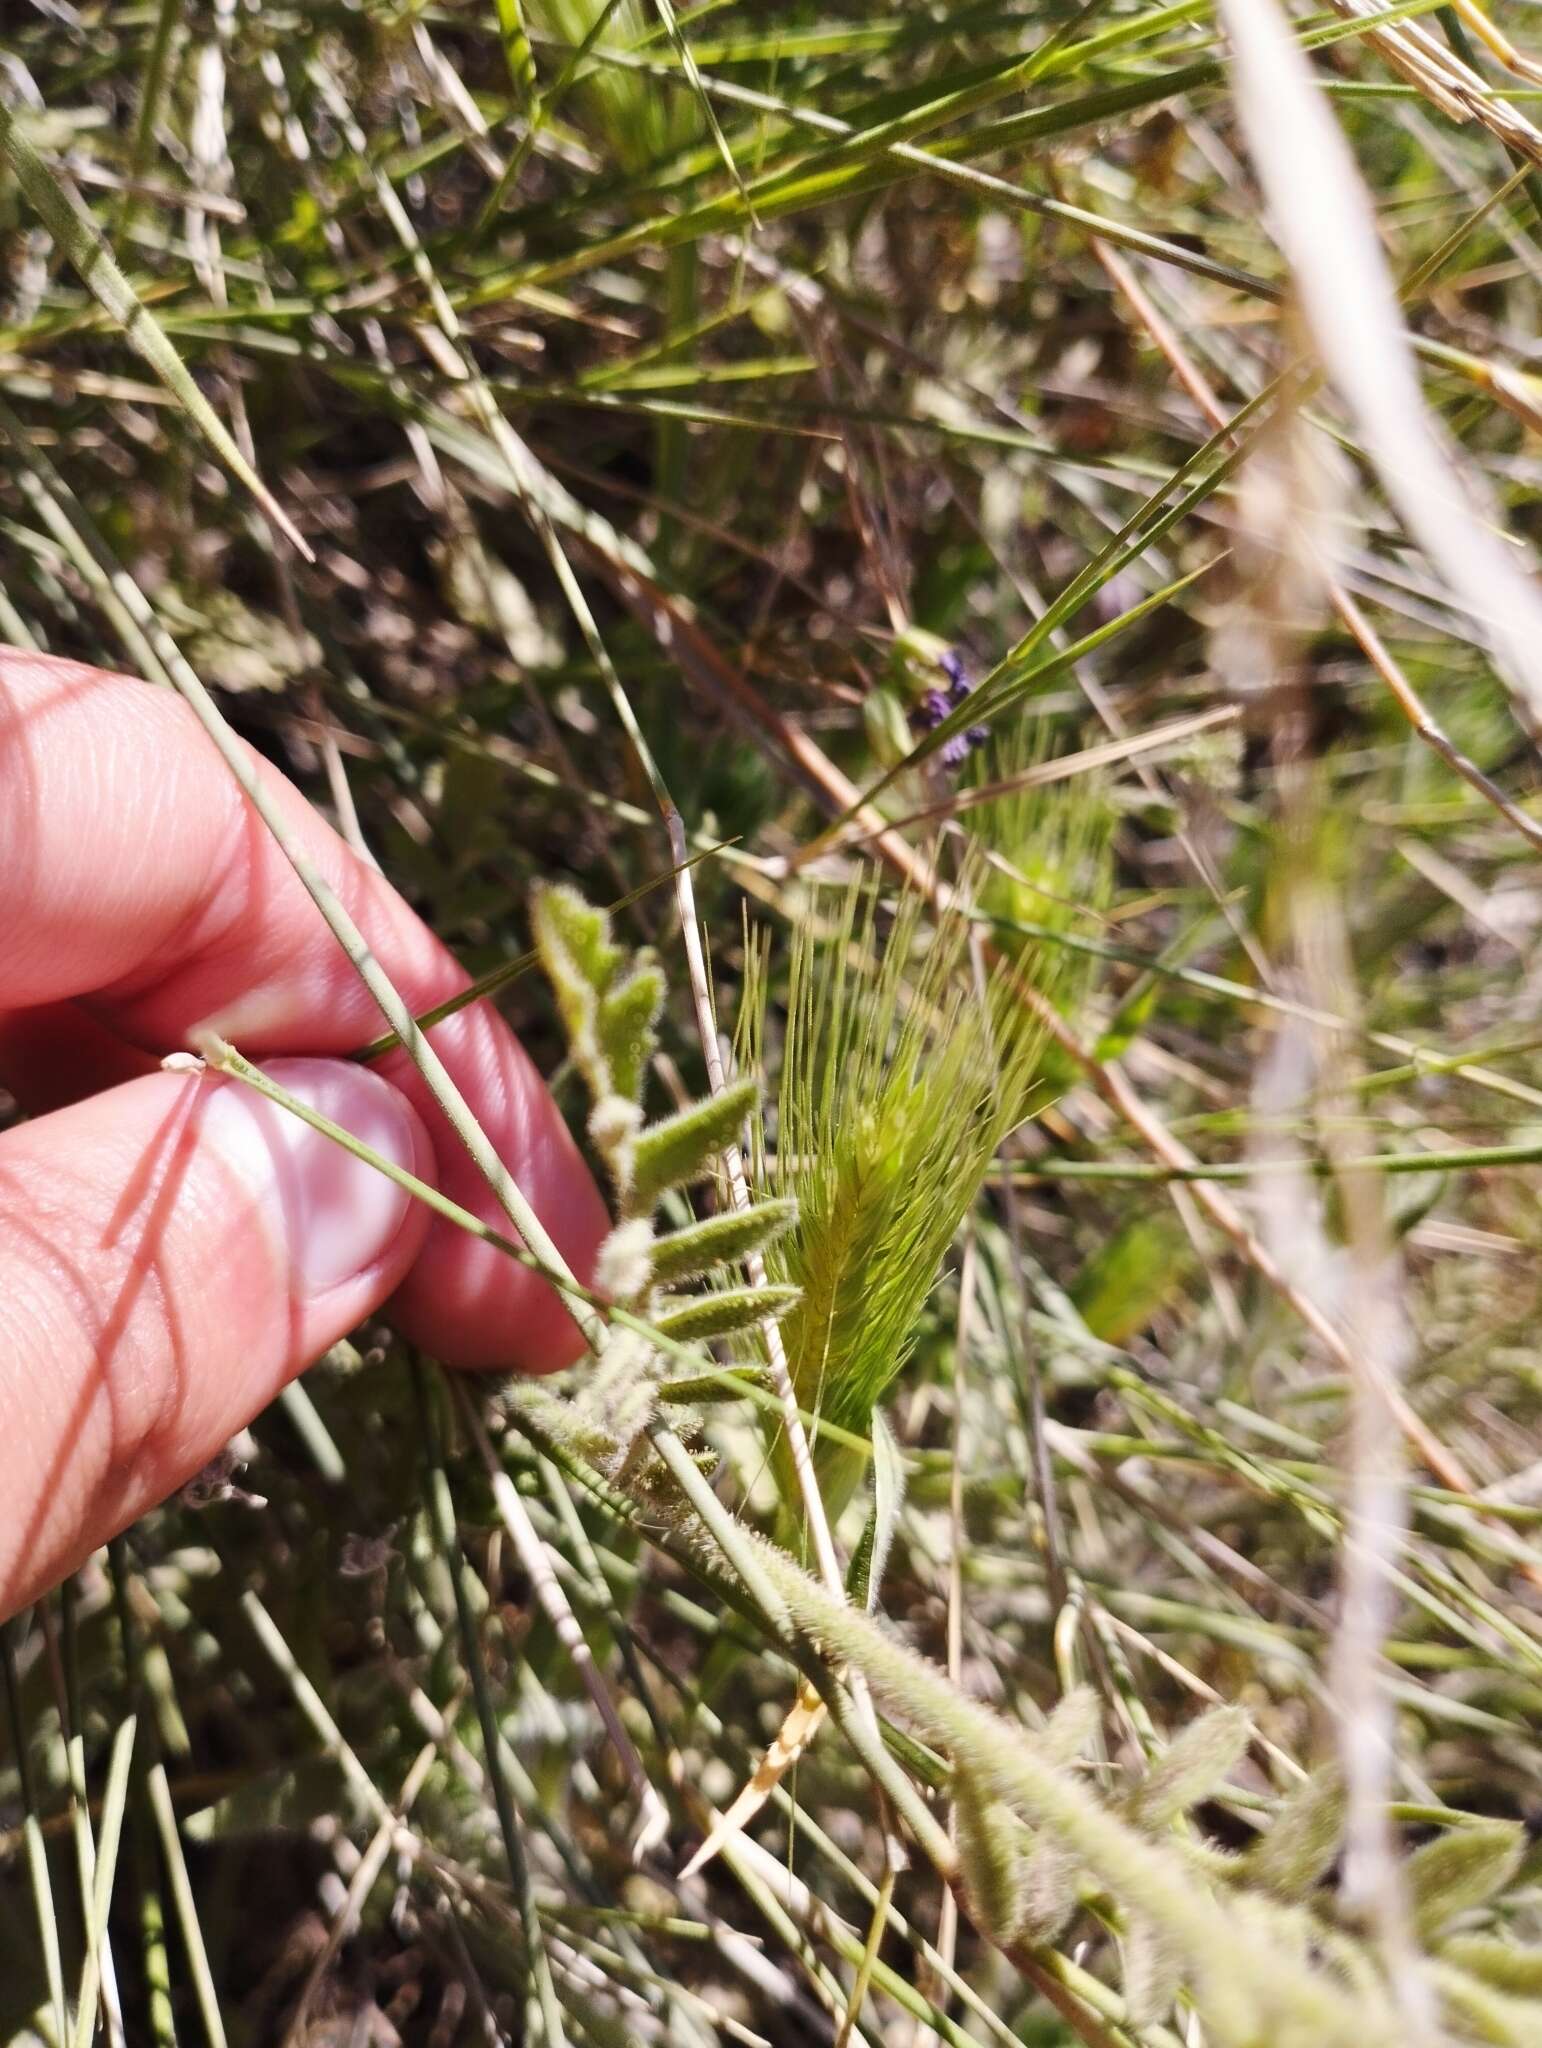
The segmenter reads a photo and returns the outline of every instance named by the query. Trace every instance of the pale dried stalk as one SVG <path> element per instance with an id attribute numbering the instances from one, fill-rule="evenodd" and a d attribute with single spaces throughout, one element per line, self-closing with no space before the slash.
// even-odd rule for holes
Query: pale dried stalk
<path id="1" fill-rule="evenodd" d="M 1296 297 L 1319 359 L 1354 422 L 1359 439 L 1404 524 L 1482 632 L 1500 668 L 1534 720 L 1542 720 L 1542 609 L 1524 553 L 1512 551 L 1494 530 L 1494 512 L 1425 407 L 1399 309 L 1359 170 L 1309 65 L 1273 0 L 1220 0 L 1220 16 L 1232 42 L 1235 103 L 1269 210 L 1272 229 L 1291 271 Z"/>
<path id="2" fill-rule="evenodd" d="M 1417 20 L 1408 19 L 1369 29 L 1365 38 L 1442 113 L 1459 124 L 1477 121 L 1532 165 L 1542 164 L 1542 134 L 1518 109 Z M 1470 0 L 1452 0 L 1456 11 L 1502 63 L 1534 83 L 1539 75 L 1538 67 L 1512 44 Z M 1331 0 L 1337 12 L 1348 20 L 1375 22 L 1386 10 L 1374 0 Z"/>
<path id="3" fill-rule="evenodd" d="M 1421 1971 L 1409 1919 L 1390 1807 L 1392 1765 L 1396 1751 L 1396 1717 L 1383 1654 L 1398 1606 L 1393 1576 L 1402 1554 L 1408 1523 L 1406 1475 L 1389 1388 L 1396 1388 L 1410 1351 L 1408 1328 L 1393 1290 L 1396 1272 L 1374 1176 L 1336 1161 L 1336 1172 L 1353 1278 L 1353 1321 L 1359 1357 L 1371 1365 L 1351 1382 L 1347 1532 L 1340 1565 L 1341 1607 L 1329 1669 L 1347 1798 L 1345 1854 L 1341 1894 L 1349 1911 L 1366 1915 L 1380 1940 L 1393 1990 L 1416 2044 L 1436 2039 L 1430 1988 Z M 1312 986 L 1350 1000 L 1340 918 L 1322 902 L 1321 892 L 1296 889 L 1297 942 Z M 1344 1149 L 1343 1120 L 1330 1100 L 1320 1103 L 1319 1138 L 1331 1160 Z"/>
<path id="4" fill-rule="evenodd" d="M 1329 602 L 1384 683 L 1417 736 L 1435 752 L 1537 850 L 1542 851 L 1542 824 L 1513 802 L 1444 732 L 1346 586 L 1329 570 L 1325 584 Z M 1214 430 L 1225 431 L 1229 418 L 1215 391 L 1171 325 L 1146 292 L 1129 264 L 1109 245 L 1094 238 L 1091 245 L 1103 268 L 1125 297 L 1178 380 Z"/>
<path id="5" fill-rule="evenodd" d="M 1268 1141 L 1273 1164 L 1284 1158 L 1286 1170 L 1263 1181 L 1260 1233 L 1307 1296 L 1352 1332 L 1358 1369 L 1349 1379 L 1348 1503 L 1339 1560 L 1341 1603 L 1329 1662 L 1335 1733 L 1348 1790 L 1343 1895 L 1350 1912 L 1373 1929 L 1411 2043 L 1428 2043 L 1432 2013 L 1410 1927 L 1389 1806 L 1396 1730 L 1383 1648 L 1398 1608 L 1394 1579 L 1407 1532 L 1406 1472 L 1392 1400 L 1408 1363 L 1410 1337 L 1396 1293 L 1398 1266 L 1385 1229 L 1376 1178 L 1352 1158 L 1345 1130 L 1353 1053 L 1343 1037 L 1291 1019 L 1256 1072 L 1254 1103 L 1257 1131 L 1291 1131 L 1303 1110 L 1315 1105 L 1318 1137 L 1338 1181 L 1344 1219 L 1343 1245 L 1330 1241 L 1302 1148 L 1282 1135 Z M 1358 1005 L 1340 903 L 1312 862 L 1321 831 L 1317 785 L 1308 751 L 1304 685 L 1296 667 L 1301 618 L 1317 615 L 1326 594 L 1327 504 L 1296 421 L 1287 421 L 1243 473 L 1238 557 L 1244 571 L 1233 626 L 1216 637 L 1219 666 L 1231 651 L 1266 688 L 1293 950 L 1314 1007 L 1353 1018 Z"/>

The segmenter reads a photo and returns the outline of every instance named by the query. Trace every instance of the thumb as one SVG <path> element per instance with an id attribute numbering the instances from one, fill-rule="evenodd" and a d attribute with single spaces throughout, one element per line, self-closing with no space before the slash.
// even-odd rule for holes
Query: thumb
<path id="1" fill-rule="evenodd" d="M 230 1080 L 156 1072 L 0 1135 L 0 1499 L 0 1615 L 15 1611 L 198 1471 L 290 1378 L 384 1301 L 401 1280 L 423 1240 L 427 1213 L 402 1190 L 290 1114 Z M 275 1080 L 396 1163 L 431 1178 L 433 1153 L 417 1114 L 386 1080 L 349 1062 L 282 1058 L 267 1065 Z"/>

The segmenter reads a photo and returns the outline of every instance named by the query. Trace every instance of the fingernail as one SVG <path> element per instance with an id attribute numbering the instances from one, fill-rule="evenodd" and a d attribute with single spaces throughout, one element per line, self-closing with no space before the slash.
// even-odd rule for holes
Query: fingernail
<path id="1" fill-rule="evenodd" d="M 296 1294 L 308 1300 L 364 1273 L 388 1252 L 405 1222 L 413 1197 L 377 1169 L 359 1159 L 288 1110 L 232 1079 L 215 1088 L 203 1113 L 205 1133 L 257 1197 L 288 1261 Z M 415 1117 L 402 1096 L 384 1079 L 347 1061 L 282 1057 L 265 1063 L 263 1071 L 278 1085 L 396 1165 L 415 1169 Z"/>

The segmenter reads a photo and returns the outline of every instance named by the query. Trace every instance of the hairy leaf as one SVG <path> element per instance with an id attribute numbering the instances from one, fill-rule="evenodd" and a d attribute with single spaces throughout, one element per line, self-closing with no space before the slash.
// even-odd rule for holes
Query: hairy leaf
<path id="1" fill-rule="evenodd" d="M 1138 2028 L 1156 2024 L 1170 2009 L 1182 1984 L 1182 1958 L 1158 1921 L 1145 1915 L 1133 1917 L 1123 1943 L 1124 1993 L 1129 2023 Z"/>
<path id="2" fill-rule="evenodd" d="M 785 1314 L 797 1297 L 797 1289 L 770 1283 L 763 1288 L 745 1287 L 730 1289 L 693 1298 L 676 1305 L 666 1302 L 656 1311 L 653 1320 L 659 1330 L 674 1340 L 687 1341 L 731 1334 Z"/>
<path id="3" fill-rule="evenodd" d="M 848 1568 L 847 1583 L 852 1598 L 869 1612 L 874 1612 L 904 1502 L 905 1476 L 902 1459 L 892 1431 L 882 1411 L 875 1408 L 872 1420 L 873 1474 L 873 1506 Z"/>
<path id="4" fill-rule="evenodd" d="M 659 1388 L 659 1399 L 672 1403 L 696 1405 L 705 1403 L 734 1401 L 746 1398 L 747 1386 L 770 1392 L 769 1375 L 761 1368 L 741 1368 L 736 1368 L 737 1383 L 720 1373 L 686 1375 L 666 1381 Z"/>
<path id="5" fill-rule="evenodd" d="M 1074 1765 L 1085 1756 L 1097 1732 L 1101 1717 L 1101 1707 L 1097 1693 L 1090 1685 L 1073 1687 L 1055 1706 L 1042 1729 L 1031 1737 L 1035 1748 L 1049 1760 L 1063 1767 Z"/>
<path id="6" fill-rule="evenodd" d="M 1456 1935 L 1441 1944 L 1440 1956 L 1466 1973 L 1507 1994 L 1528 1999 L 1542 1999 L 1542 1946 L 1523 1946 L 1513 1941 L 1486 1935 Z"/>
<path id="7" fill-rule="evenodd" d="M 1183 1729 L 1131 1795 L 1131 1814 L 1142 1826 L 1160 1829 L 1214 1794 L 1246 1751 L 1250 1730 L 1246 1714 L 1236 1707 L 1218 1707 Z"/>
<path id="8" fill-rule="evenodd" d="M 1432 1972 L 1447 2024 L 1459 2040 L 1484 2044 L 1484 2048 L 1535 2048 L 1542 2035 L 1542 2001 L 1511 1997 L 1478 1978 L 1438 1962 Z"/>
<path id="9" fill-rule="evenodd" d="M 633 1159 L 632 1202 L 637 1209 L 650 1209 L 667 1189 L 684 1186 L 704 1176 L 714 1158 L 735 1141 L 758 1094 L 757 1082 L 748 1077 L 729 1084 L 722 1092 L 691 1105 L 669 1118 L 646 1127 L 637 1136 Z"/>
<path id="10" fill-rule="evenodd" d="M 1295 1788 L 1281 1804 L 1269 1829 L 1249 1849 L 1240 1868 L 1247 1881 L 1288 1902 L 1304 1901 L 1319 1884 L 1337 1854 L 1343 1831 L 1345 1803 L 1342 1775 L 1336 1763 L 1317 1770 Z"/>
<path id="11" fill-rule="evenodd" d="M 630 971 L 608 988 L 599 1002 L 595 1028 L 600 1049 L 608 1063 L 614 1091 L 630 1100 L 640 1100 L 650 1059 L 656 1042 L 654 1028 L 664 1002 L 665 984 L 659 967 L 643 955 Z"/>
<path id="12" fill-rule="evenodd" d="M 1526 1847 L 1526 1832 L 1519 1823 L 1486 1820 L 1473 1825 L 1452 1828 L 1422 1846 L 1408 1859 L 1406 1874 L 1417 1930 L 1426 1941 L 1459 1914 L 1485 1904 L 1507 1885 L 1518 1869 Z"/>
<path id="13" fill-rule="evenodd" d="M 989 1796 L 980 1797 L 967 1774 L 960 1779 L 955 1790 L 956 1833 L 965 1897 L 971 1916 L 982 1929 L 1006 1946 L 1016 1940 L 1025 1916 L 1025 1874 L 1033 1844 L 1033 1833 L 1008 1804 Z"/>
<path id="14" fill-rule="evenodd" d="M 653 1249 L 653 1271 L 660 1284 L 673 1284 L 705 1273 L 763 1248 L 796 1222 L 796 1203 L 789 1200 L 771 1200 L 756 1204 L 746 1211 L 727 1211 L 658 1238 Z"/>

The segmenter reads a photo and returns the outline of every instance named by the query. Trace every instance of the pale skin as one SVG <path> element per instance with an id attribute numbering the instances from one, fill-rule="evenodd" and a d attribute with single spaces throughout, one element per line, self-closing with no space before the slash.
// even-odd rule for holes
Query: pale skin
<path id="1" fill-rule="evenodd" d="M 330 1117 L 502 1229 L 507 1220 L 400 1051 L 365 1067 L 341 1058 L 380 1034 L 382 1018 L 280 851 L 190 713 L 171 692 L 77 664 L 0 648 L 0 1079 L 30 1116 L 0 1137 L 0 1615 L 16 1611 L 193 1475 L 295 1375 L 363 1319 L 382 1309 L 402 1332 L 451 1365 L 542 1372 L 573 1362 L 581 1339 L 556 1294 L 534 1273 L 437 1218 L 383 1177 L 230 1079 L 160 1066 L 213 1028 Z M 483 1001 L 434 1027 L 432 1042 L 569 1263 L 585 1276 L 608 1221 L 598 1193 L 538 1074 L 502 1019 Z M 390 886 L 355 855 L 274 768 L 259 769 L 409 1006 L 420 1014 L 466 985 L 456 961 Z"/>

